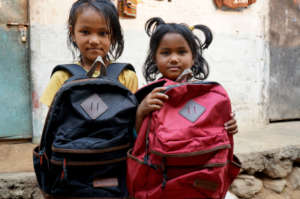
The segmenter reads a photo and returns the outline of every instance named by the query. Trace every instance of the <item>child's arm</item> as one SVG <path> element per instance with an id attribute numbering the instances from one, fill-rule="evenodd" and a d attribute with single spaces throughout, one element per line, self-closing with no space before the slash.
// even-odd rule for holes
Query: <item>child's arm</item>
<path id="1" fill-rule="evenodd" d="M 153 111 L 158 110 L 163 106 L 164 102 L 164 101 L 168 99 L 168 96 L 165 94 L 161 92 L 165 90 L 165 88 L 163 87 L 160 87 L 153 89 L 152 92 L 147 95 L 142 101 L 139 105 L 136 114 L 136 131 L 138 132 L 143 121 L 146 116 Z"/>
<path id="2" fill-rule="evenodd" d="M 40 102 L 50 107 L 50 106 L 57 91 L 59 90 L 66 80 L 70 78 L 71 74 L 65 71 L 61 70 L 57 71 L 51 76 L 51 77 L 50 81 L 47 86 L 42 95 L 40 98 Z"/>
<path id="3" fill-rule="evenodd" d="M 235 115 L 236 114 L 232 113 L 231 114 L 232 119 L 228 121 L 224 124 L 225 128 L 228 132 L 230 134 L 234 134 L 238 133 L 238 128 L 237 123 L 235 119 Z"/>

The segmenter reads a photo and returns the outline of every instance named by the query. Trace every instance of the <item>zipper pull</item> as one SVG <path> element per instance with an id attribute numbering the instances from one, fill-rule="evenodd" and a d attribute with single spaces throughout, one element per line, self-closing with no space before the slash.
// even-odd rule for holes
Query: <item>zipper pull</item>
<path id="1" fill-rule="evenodd" d="M 164 156 L 163 161 L 163 176 L 162 189 L 164 189 L 166 185 L 168 179 L 167 174 L 167 170 L 166 159 Z"/>
<path id="2" fill-rule="evenodd" d="M 62 183 L 67 182 L 67 170 L 66 165 L 67 163 L 66 158 L 64 158 L 63 163 L 63 167 L 61 175 L 61 179 Z"/>
<path id="3" fill-rule="evenodd" d="M 43 158 L 45 150 L 43 149 L 39 151 L 40 167 L 41 166 L 43 165 Z"/>

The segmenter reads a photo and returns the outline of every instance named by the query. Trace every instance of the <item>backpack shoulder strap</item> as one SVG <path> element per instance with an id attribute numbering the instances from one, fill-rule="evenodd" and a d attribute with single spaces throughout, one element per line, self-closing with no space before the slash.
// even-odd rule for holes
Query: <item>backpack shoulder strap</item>
<path id="1" fill-rule="evenodd" d="M 160 79 L 156 81 L 150 83 L 145 86 L 144 86 L 136 91 L 135 96 L 137 99 L 139 103 L 154 89 L 158 87 L 163 87 L 166 82 L 167 81 L 163 78 L 164 79 Z"/>
<path id="2" fill-rule="evenodd" d="M 86 74 L 87 72 L 80 66 L 76 64 L 66 64 L 62 65 L 59 65 L 55 66 L 53 70 L 52 69 L 51 77 L 56 71 L 60 70 L 64 70 L 68 72 L 73 76 L 81 76 Z"/>
<path id="3" fill-rule="evenodd" d="M 127 63 L 113 63 L 109 65 L 109 68 L 108 66 L 106 73 L 107 71 L 107 76 L 113 79 L 113 80 L 117 80 L 118 82 L 118 78 L 122 71 L 126 69 L 127 69 L 131 70 L 135 72 L 135 70 L 133 66 L 131 64 Z"/>

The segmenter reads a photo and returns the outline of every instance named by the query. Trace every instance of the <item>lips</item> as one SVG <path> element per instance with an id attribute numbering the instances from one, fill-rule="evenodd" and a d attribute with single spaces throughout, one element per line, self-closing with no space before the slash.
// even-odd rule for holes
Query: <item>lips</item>
<path id="1" fill-rule="evenodd" d="M 89 48 L 86 50 L 91 51 L 102 51 L 102 49 L 100 48 Z"/>
<path id="2" fill-rule="evenodd" d="M 181 70 L 181 67 L 177 66 L 170 66 L 169 65 L 168 70 L 172 71 L 176 71 Z"/>

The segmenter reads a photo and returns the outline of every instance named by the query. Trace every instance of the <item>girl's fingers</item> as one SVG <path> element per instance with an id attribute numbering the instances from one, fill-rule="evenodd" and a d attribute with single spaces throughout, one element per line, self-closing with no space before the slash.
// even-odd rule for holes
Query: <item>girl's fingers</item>
<path id="1" fill-rule="evenodd" d="M 238 133 L 238 127 L 236 123 L 226 126 L 225 125 L 225 129 L 229 132 L 227 133 L 234 134 Z"/>
<path id="2" fill-rule="evenodd" d="M 225 126 L 226 131 L 227 130 L 231 130 L 229 131 L 236 129 L 237 129 L 237 125 L 236 124 L 232 124 L 232 125 Z"/>
<path id="3" fill-rule="evenodd" d="M 168 95 L 167 95 L 164 93 L 162 92 L 164 92 L 166 88 L 164 87 L 157 87 L 159 88 L 155 88 L 152 92 L 152 98 L 158 98 L 163 100 L 167 100 L 169 98 Z"/>
<path id="4" fill-rule="evenodd" d="M 157 99 L 161 100 L 165 101 L 163 100 L 168 100 L 169 97 L 167 97 L 169 96 L 163 93 L 157 92 L 159 93 L 155 93 L 153 96 L 153 99 Z"/>
<path id="5" fill-rule="evenodd" d="M 234 118 L 235 116 L 235 112 L 233 112 L 235 111 L 231 112 L 231 117 Z"/>
<path id="6" fill-rule="evenodd" d="M 232 119 L 228 121 L 223 125 L 226 127 L 233 126 L 231 125 L 236 125 L 236 120 L 234 119 Z"/>
<path id="7" fill-rule="evenodd" d="M 157 92 L 163 92 L 167 89 L 164 87 L 158 87 L 154 89 L 151 91 L 156 93 Z"/>
<path id="8" fill-rule="evenodd" d="M 235 129 L 230 131 L 228 131 L 228 133 L 233 134 L 239 133 L 238 132 L 238 128 Z"/>
<path id="9" fill-rule="evenodd" d="M 162 105 L 165 103 L 163 101 L 157 98 L 155 98 L 151 100 L 150 104 Z"/>
<path id="10" fill-rule="evenodd" d="M 162 105 L 154 104 L 152 104 L 151 107 L 152 111 L 161 109 Z"/>

